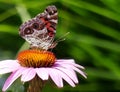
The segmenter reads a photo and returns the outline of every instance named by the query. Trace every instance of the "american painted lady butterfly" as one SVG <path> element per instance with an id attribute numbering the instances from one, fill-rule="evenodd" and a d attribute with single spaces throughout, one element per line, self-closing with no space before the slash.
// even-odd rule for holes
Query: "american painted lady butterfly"
<path id="1" fill-rule="evenodd" d="M 56 26 L 58 18 L 57 8 L 53 5 L 52 6 L 48 6 L 44 11 L 44 12 L 39 14 L 30 20 L 29 20 L 21 25 L 19 31 L 20 36 L 25 39 L 29 44 L 30 42 L 31 48 L 37 47 L 36 48 L 48 50 L 50 48 L 54 48 L 54 44 L 55 46 L 54 42 L 53 42 L 56 31 Z"/>

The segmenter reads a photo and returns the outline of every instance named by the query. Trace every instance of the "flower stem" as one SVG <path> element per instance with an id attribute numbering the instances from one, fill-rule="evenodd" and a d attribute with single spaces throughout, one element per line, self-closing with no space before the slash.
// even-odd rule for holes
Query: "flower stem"
<path id="1" fill-rule="evenodd" d="M 29 84 L 27 91 L 28 92 L 42 92 L 43 87 L 44 85 L 44 81 L 42 80 L 37 76 L 35 76 L 35 78 L 30 81 Z"/>

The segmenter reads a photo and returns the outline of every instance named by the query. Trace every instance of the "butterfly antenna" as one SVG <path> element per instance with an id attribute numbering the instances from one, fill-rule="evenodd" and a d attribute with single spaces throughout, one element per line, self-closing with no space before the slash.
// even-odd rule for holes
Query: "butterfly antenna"
<path id="1" fill-rule="evenodd" d="M 55 43 L 57 43 L 61 41 L 64 41 L 66 36 L 71 32 L 68 32 L 62 36 L 55 41 Z"/>

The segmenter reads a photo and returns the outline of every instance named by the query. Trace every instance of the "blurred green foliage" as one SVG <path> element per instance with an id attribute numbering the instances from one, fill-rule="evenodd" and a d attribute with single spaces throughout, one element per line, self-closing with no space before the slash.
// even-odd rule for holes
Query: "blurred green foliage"
<path id="1" fill-rule="evenodd" d="M 20 24 L 29 19 L 33 17 L 39 13 L 43 12 L 46 6 L 50 5 L 54 5 L 58 8 L 59 16 L 59 20 L 58 24 L 57 29 L 56 39 L 68 32 L 70 32 L 71 33 L 67 36 L 65 41 L 59 43 L 57 47 L 53 50 L 56 54 L 58 58 L 73 58 L 77 61 L 76 62 L 82 65 L 86 68 L 85 72 L 87 73 L 88 78 L 87 80 L 78 75 L 78 76 L 80 83 L 74 88 L 71 87 L 65 83 L 65 87 L 61 89 L 56 88 L 54 87 L 49 83 L 46 85 L 43 92 L 50 92 L 51 89 L 55 92 L 119 92 L 120 90 L 120 34 L 120 0 L 0 0 L 0 60 L 7 59 L 15 59 L 16 56 L 18 52 L 22 49 L 26 49 L 27 45 L 23 43 L 26 41 L 19 36 L 18 31 Z M 8 91 L 9 92 L 23 92 L 21 91 L 22 89 L 21 84 L 18 79 L 12 86 Z M 2 88 L 2 86 L 6 78 L 6 76 L 4 76 L 0 78 L 0 88 Z"/>

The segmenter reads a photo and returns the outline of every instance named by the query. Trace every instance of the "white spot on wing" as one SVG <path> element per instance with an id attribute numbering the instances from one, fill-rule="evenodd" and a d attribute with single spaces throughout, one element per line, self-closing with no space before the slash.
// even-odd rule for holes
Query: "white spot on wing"
<path id="1" fill-rule="evenodd" d="M 49 21 L 56 23 L 57 25 L 57 20 L 53 19 Z"/>

